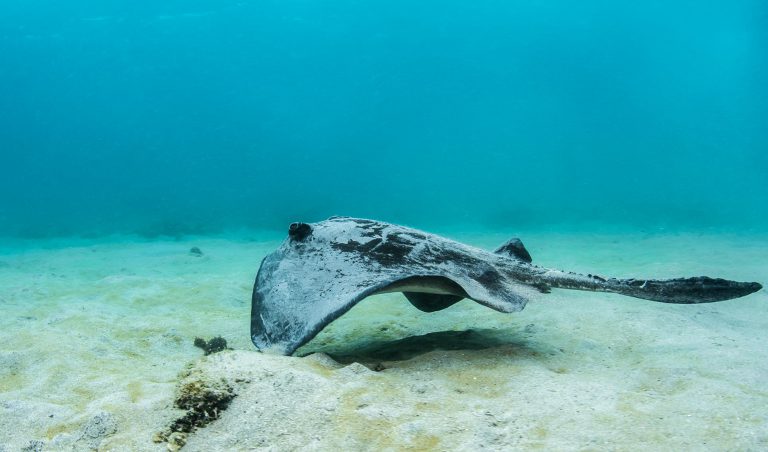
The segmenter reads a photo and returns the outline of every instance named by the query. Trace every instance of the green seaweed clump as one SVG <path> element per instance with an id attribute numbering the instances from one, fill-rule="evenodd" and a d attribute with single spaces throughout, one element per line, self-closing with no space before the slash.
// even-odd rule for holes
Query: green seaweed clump
<path id="1" fill-rule="evenodd" d="M 228 349 L 227 345 L 227 341 L 221 336 L 217 336 L 207 341 L 199 337 L 194 339 L 194 346 L 203 349 L 206 356 L 211 354 L 220 352 Z"/>
<path id="2" fill-rule="evenodd" d="M 229 405 L 236 395 L 232 387 L 223 380 L 216 382 L 201 380 L 192 380 L 182 385 L 175 401 L 175 407 L 186 410 L 185 414 L 178 418 L 166 429 L 154 435 L 154 442 L 168 442 L 169 450 L 177 450 L 184 446 L 188 434 L 193 432 L 198 428 L 202 427 L 219 418 L 221 414 Z"/>

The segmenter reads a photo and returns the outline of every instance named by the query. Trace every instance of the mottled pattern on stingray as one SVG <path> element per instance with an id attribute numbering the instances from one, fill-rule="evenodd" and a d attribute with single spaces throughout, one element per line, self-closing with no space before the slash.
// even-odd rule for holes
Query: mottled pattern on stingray
<path id="1" fill-rule="evenodd" d="M 431 294 L 430 300 L 444 298 L 449 305 L 465 296 L 498 311 L 511 312 L 522 310 L 528 299 L 539 291 L 535 288 L 512 279 L 497 269 L 494 260 L 513 260 L 434 235 L 401 226 L 369 220 L 346 218 L 333 218 L 313 225 L 295 224 L 292 230 L 310 230 L 288 238 L 276 251 L 265 258 L 258 273 L 253 298 L 252 327 L 253 342 L 262 350 L 272 349 L 276 352 L 289 354 L 363 298 L 404 280 L 412 280 L 415 287 L 424 280 L 428 290 L 445 277 L 445 284 L 464 291 L 460 294 Z M 435 291 L 447 291 L 439 283 Z"/>
<path id="2" fill-rule="evenodd" d="M 743 296 L 760 289 L 759 284 L 701 277 L 666 280 L 619 279 L 565 272 L 532 265 L 530 255 L 519 239 L 512 239 L 493 252 L 466 245 L 443 237 L 406 227 L 372 220 L 334 217 L 315 224 L 295 223 L 289 227 L 289 236 L 278 249 L 264 258 L 256 278 L 252 299 L 251 334 L 253 343 L 261 350 L 288 355 L 310 340 L 323 328 L 370 294 L 401 291 L 415 307 L 427 312 L 439 311 L 466 297 L 500 312 L 521 311 L 530 299 L 553 288 L 613 292 L 635 297 L 671 303 L 694 303 L 718 301 Z"/>

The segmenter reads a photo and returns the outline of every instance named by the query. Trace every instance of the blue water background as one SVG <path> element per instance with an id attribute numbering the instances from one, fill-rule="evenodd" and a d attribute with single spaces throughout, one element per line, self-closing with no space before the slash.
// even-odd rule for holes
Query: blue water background
<path id="1" fill-rule="evenodd" d="M 340 0 L 96 1 L 8 0 L 0 4 L 0 235 L 22 236 L 83 235 L 123 232 L 149 235 L 213 232 L 236 227 L 282 229 L 289 220 L 315 221 L 336 214 L 373 217 L 425 227 L 464 225 L 481 228 L 510 227 L 626 226 L 632 228 L 710 228 L 768 230 L 768 4 L 764 0 L 662 1 L 362 1 Z"/>

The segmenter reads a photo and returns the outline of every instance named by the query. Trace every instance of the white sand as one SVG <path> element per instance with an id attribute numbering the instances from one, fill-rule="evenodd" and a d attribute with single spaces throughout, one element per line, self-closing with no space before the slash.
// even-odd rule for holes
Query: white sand
<path id="1" fill-rule="evenodd" d="M 251 285 L 262 256 L 278 244 L 274 241 L 192 238 L 176 241 L 139 242 L 126 237 L 97 241 L 4 243 L 0 250 L 0 450 L 35 449 L 165 450 L 166 445 L 153 443 L 151 437 L 183 412 L 172 407 L 180 373 L 191 363 L 200 379 L 227 379 L 239 393 L 221 419 L 191 435 L 185 450 L 295 449 L 396 450 L 507 449 L 517 447 L 549 449 L 768 450 L 768 297 L 764 290 L 745 299 L 705 305 L 668 305 L 613 295 L 557 291 L 528 306 L 524 312 L 505 316 L 466 300 L 434 315 L 418 312 L 397 293 L 368 298 L 299 352 L 324 351 L 342 363 L 317 355 L 305 358 L 269 356 L 254 352 L 248 336 Z M 538 233 L 521 235 L 539 265 L 620 277 L 668 277 L 701 275 L 768 282 L 768 237 L 678 235 L 602 235 Z M 200 359 L 201 351 L 191 345 L 193 337 L 223 335 L 236 350 Z M 458 238 L 489 249 L 508 238 L 501 235 L 453 234 Z M 192 245 L 202 248 L 204 257 L 194 257 L 187 252 Z M 378 373 L 367 369 L 378 364 L 385 368 Z"/>

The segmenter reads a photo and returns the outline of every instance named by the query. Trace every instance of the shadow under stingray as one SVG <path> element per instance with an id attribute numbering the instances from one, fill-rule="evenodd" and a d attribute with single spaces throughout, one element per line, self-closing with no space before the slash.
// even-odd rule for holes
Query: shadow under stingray
<path id="1" fill-rule="evenodd" d="M 483 350 L 501 347 L 509 347 L 521 349 L 521 355 L 535 353 L 529 347 L 524 339 L 514 335 L 510 335 L 508 330 L 494 330 L 488 329 L 474 330 L 470 329 L 462 331 L 443 331 L 408 337 L 402 339 L 389 341 L 375 341 L 362 344 L 357 344 L 352 348 L 316 349 L 300 354 L 304 356 L 317 352 L 324 352 L 341 364 L 348 364 L 353 362 L 368 363 L 386 361 L 404 361 L 437 350 Z"/>

